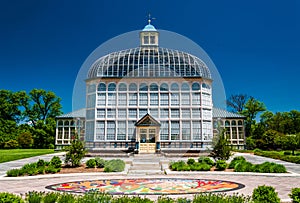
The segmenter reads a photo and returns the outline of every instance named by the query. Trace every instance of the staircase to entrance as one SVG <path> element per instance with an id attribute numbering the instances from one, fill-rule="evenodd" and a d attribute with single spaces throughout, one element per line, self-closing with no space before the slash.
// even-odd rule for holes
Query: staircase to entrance
<path id="1" fill-rule="evenodd" d="M 135 154 L 133 159 L 131 167 L 129 168 L 128 175 L 147 175 L 164 174 L 162 167 L 163 158 L 156 154 Z"/>

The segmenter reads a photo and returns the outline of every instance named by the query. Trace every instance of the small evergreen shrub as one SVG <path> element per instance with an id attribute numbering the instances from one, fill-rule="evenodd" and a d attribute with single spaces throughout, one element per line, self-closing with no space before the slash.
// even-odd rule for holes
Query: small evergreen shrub
<path id="1" fill-rule="evenodd" d="M 100 168 L 104 168 L 105 164 L 105 160 L 100 158 L 101 157 L 96 157 L 95 159 L 97 167 Z"/>
<path id="2" fill-rule="evenodd" d="M 76 202 L 76 196 L 72 194 L 65 193 L 61 193 L 63 194 L 59 195 L 59 197 L 57 201 L 57 203 L 72 203 Z"/>
<path id="3" fill-rule="evenodd" d="M 207 164 L 211 166 L 214 166 L 215 164 L 215 163 L 211 158 L 207 157 L 199 157 L 198 160 L 199 163 L 203 163 Z"/>
<path id="4" fill-rule="evenodd" d="M 0 192 L 0 202 L 3 203 L 24 203 L 24 201 L 20 196 L 13 194 L 5 192 Z"/>
<path id="5" fill-rule="evenodd" d="M 291 193 L 290 192 L 289 196 L 293 201 L 293 203 L 300 203 L 300 188 L 292 188 Z"/>
<path id="6" fill-rule="evenodd" d="M 193 165 L 195 163 L 195 159 L 191 158 L 190 157 L 187 161 L 188 166 L 189 165 Z"/>
<path id="7" fill-rule="evenodd" d="M 252 197 L 254 203 L 280 203 L 280 200 L 278 196 L 278 195 L 277 191 L 276 193 L 274 187 L 268 186 L 262 185 L 264 186 L 259 186 L 253 190 Z"/>
<path id="8" fill-rule="evenodd" d="M 83 196 L 79 196 L 77 199 L 77 203 L 85 203 L 90 202 L 90 203 L 94 202 L 97 203 L 95 202 L 103 203 L 101 202 L 105 203 L 109 203 L 112 202 L 112 196 L 108 194 L 104 193 L 96 192 L 87 192 L 89 193 L 85 193 Z"/>
<path id="9" fill-rule="evenodd" d="M 227 165 L 227 164 L 225 160 L 218 160 L 216 163 L 216 169 L 220 171 L 222 171 L 226 169 Z"/>
<path id="10" fill-rule="evenodd" d="M 228 167 L 230 169 L 234 169 L 236 164 L 242 161 L 246 161 L 246 159 L 242 156 L 236 156 L 238 157 L 234 157 L 234 158 L 230 163 Z"/>
<path id="11" fill-rule="evenodd" d="M 62 167 L 62 163 L 61 159 L 57 156 L 56 156 L 52 157 L 52 159 L 50 161 L 50 165 L 54 166 L 56 168 L 61 168 Z"/>
<path id="12" fill-rule="evenodd" d="M 46 169 L 45 167 L 45 172 L 48 173 L 52 174 L 56 173 L 60 171 L 60 168 L 56 168 L 52 165 L 49 165 Z"/>
<path id="13" fill-rule="evenodd" d="M 46 164 L 44 160 L 40 159 L 39 159 L 37 163 L 37 167 L 46 166 Z"/>
<path id="14" fill-rule="evenodd" d="M 112 159 L 114 160 L 107 161 L 104 168 L 104 172 L 120 172 L 124 170 L 125 166 L 125 162 L 123 160 L 117 159 Z"/>
<path id="15" fill-rule="evenodd" d="M 86 163 L 86 167 L 89 168 L 95 168 L 96 167 L 96 163 L 95 159 L 89 159 Z"/>

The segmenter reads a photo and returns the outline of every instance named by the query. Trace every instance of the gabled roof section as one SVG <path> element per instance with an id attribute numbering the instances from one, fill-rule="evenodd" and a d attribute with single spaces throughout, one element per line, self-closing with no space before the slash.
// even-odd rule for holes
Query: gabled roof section
<path id="1" fill-rule="evenodd" d="M 84 108 L 71 112 L 55 117 L 58 119 L 67 118 L 85 118 L 86 116 L 86 109 Z"/>
<path id="2" fill-rule="evenodd" d="M 161 124 L 149 114 L 147 113 L 146 115 L 142 117 L 139 121 L 136 122 L 135 126 L 160 126 Z"/>
<path id="3" fill-rule="evenodd" d="M 213 118 L 245 118 L 245 116 L 235 113 L 227 111 L 223 109 L 217 108 L 214 107 L 213 110 Z"/>

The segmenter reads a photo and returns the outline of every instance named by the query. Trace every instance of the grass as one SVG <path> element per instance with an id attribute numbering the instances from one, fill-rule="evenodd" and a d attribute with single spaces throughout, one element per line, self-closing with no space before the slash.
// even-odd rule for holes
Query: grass
<path id="1" fill-rule="evenodd" d="M 0 150 L 0 163 L 2 163 L 20 159 L 32 157 L 41 155 L 55 153 L 54 149 L 13 149 L 11 150 Z"/>

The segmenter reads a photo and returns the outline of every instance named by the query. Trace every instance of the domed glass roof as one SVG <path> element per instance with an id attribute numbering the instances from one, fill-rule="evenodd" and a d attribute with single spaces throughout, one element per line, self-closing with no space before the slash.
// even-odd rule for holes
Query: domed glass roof
<path id="1" fill-rule="evenodd" d="M 144 31 L 157 31 L 155 27 L 153 25 L 149 24 L 145 26 L 143 30 Z"/>
<path id="2" fill-rule="evenodd" d="M 88 79 L 101 77 L 110 78 L 137 77 L 141 78 L 152 77 L 199 77 L 211 79 L 211 74 L 208 68 L 204 62 L 195 56 L 181 51 L 158 47 L 138 47 L 135 48 L 114 52 L 100 58 L 92 65 L 88 73 Z"/>

